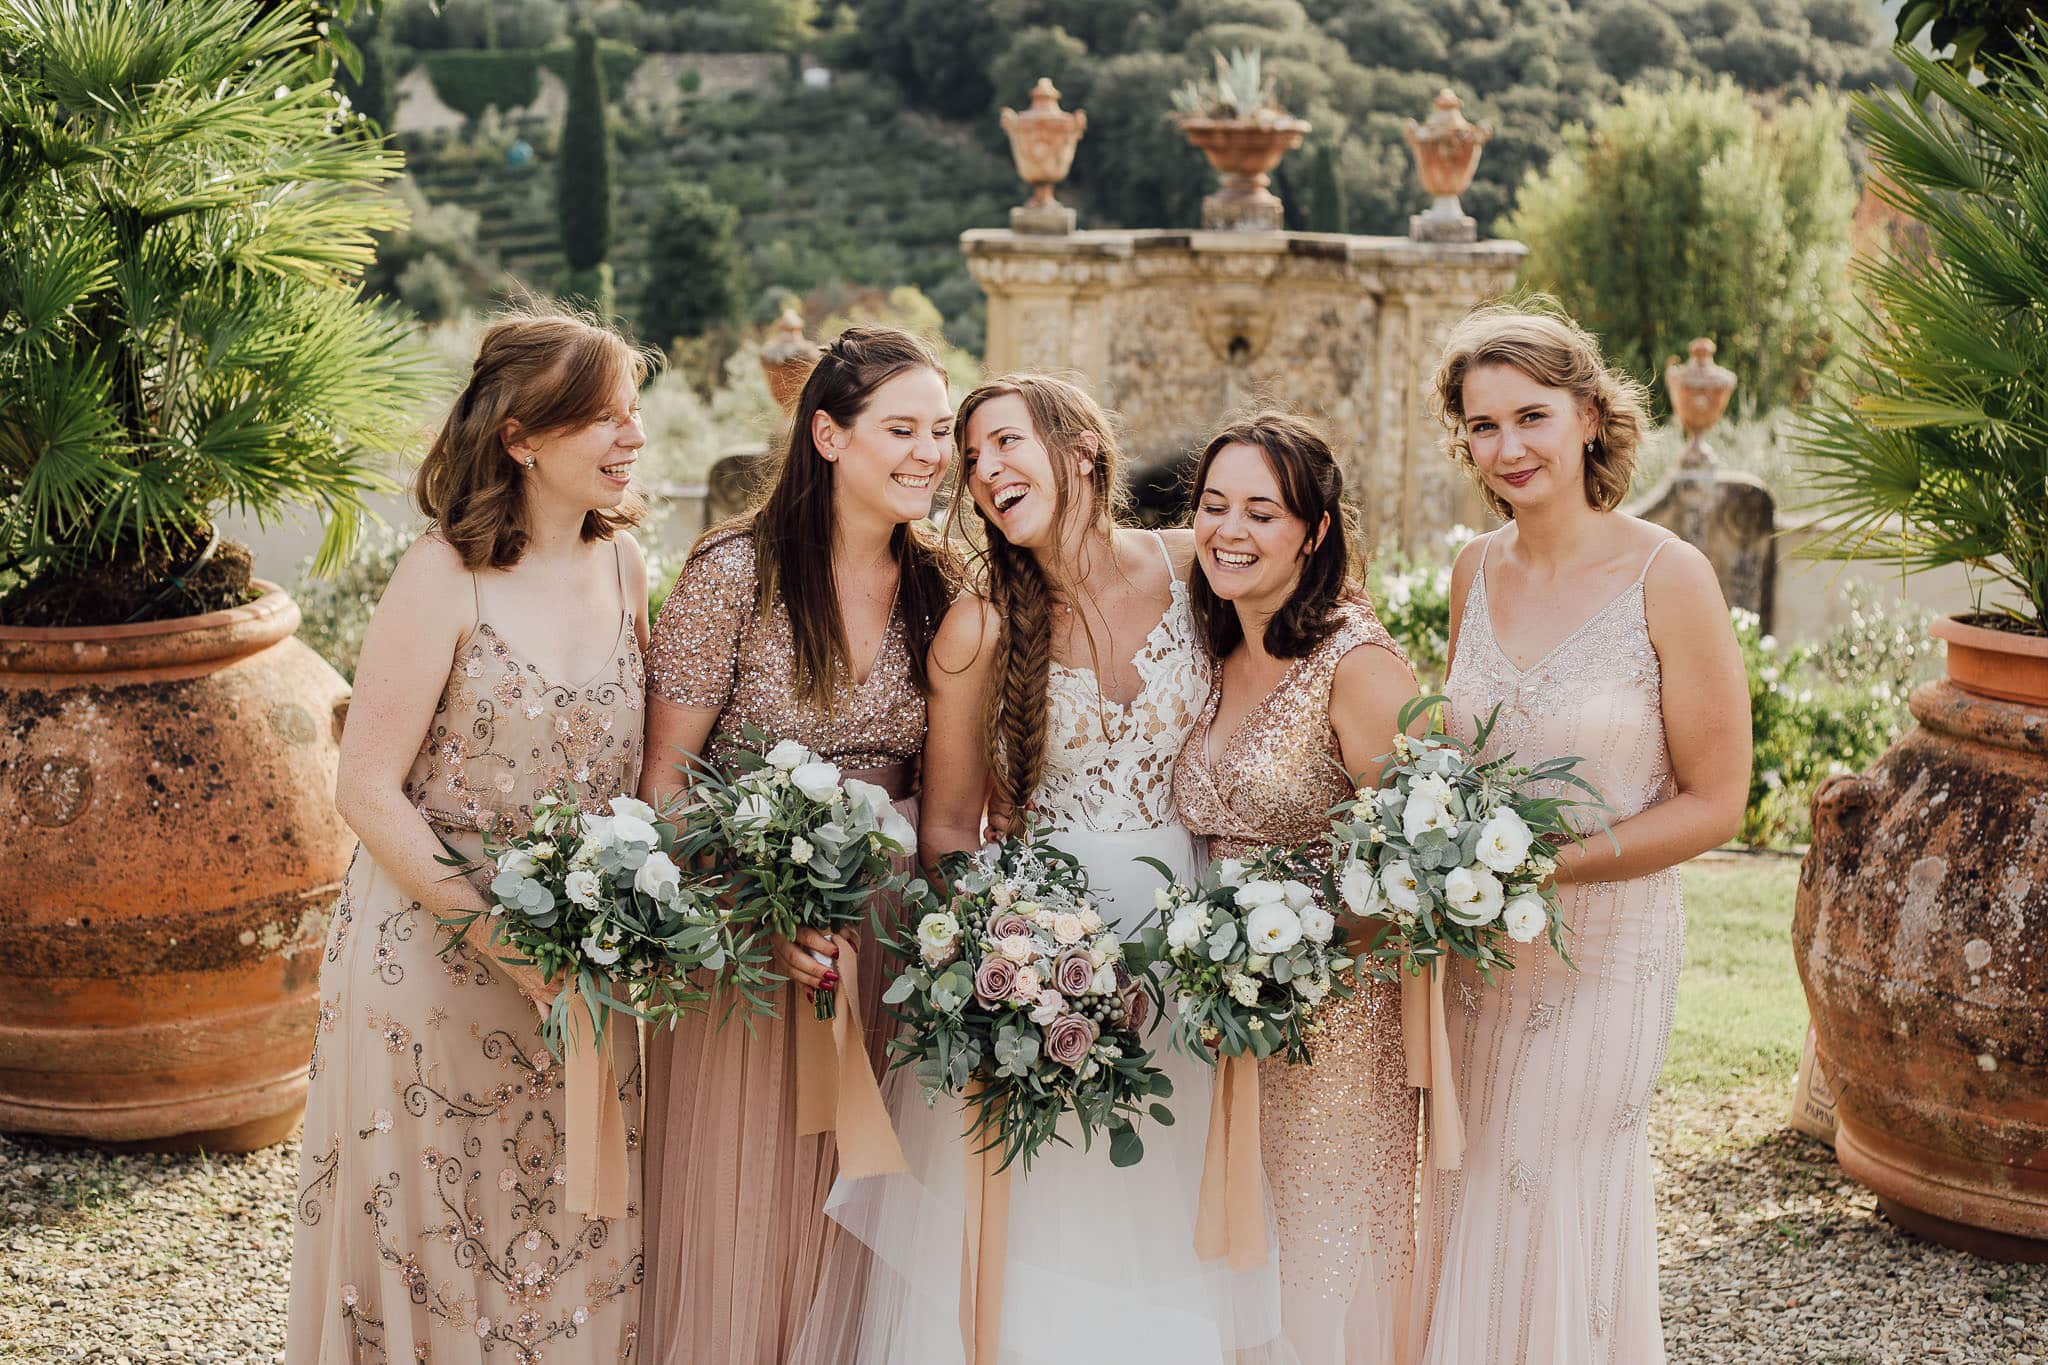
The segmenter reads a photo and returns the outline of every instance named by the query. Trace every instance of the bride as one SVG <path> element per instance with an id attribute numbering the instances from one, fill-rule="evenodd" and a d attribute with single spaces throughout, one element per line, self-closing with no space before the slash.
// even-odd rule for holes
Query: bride
<path id="1" fill-rule="evenodd" d="M 958 600 L 934 640 L 920 853 L 926 863 L 982 843 L 982 814 L 1028 811 L 1056 844 L 1083 862 L 1102 916 L 1127 933 L 1151 910 L 1159 874 L 1136 859 L 1151 856 L 1183 875 L 1197 870 L 1197 844 L 1174 814 L 1170 777 L 1179 748 L 1207 700 L 1209 673 L 1189 615 L 1186 577 L 1192 549 L 1186 534 L 1116 529 L 1113 514 L 1119 453 L 1104 415 L 1084 392 L 1058 379 L 1021 374 L 974 390 L 956 416 L 961 484 L 982 524 L 986 546 L 983 594 Z M 1173 1081 L 1175 1125 L 1143 1124 L 1143 1161 L 1115 1170 L 1102 1141 L 1084 1151 L 1071 1118 L 1059 1130 L 1073 1145 L 1050 1145 L 1012 1179 L 997 1356 L 972 1365 L 1126 1364 L 1139 1341 L 1147 1358 L 1223 1363 L 1278 1336 L 1277 1281 L 1272 1263 L 1246 1274 L 1198 1261 L 1192 1247 L 1211 1084 L 1209 1067 L 1166 1049 L 1163 1030 L 1154 1033 L 1157 1063 Z M 965 1153 L 960 1105 L 946 1098 L 931 1107 L 907 1067 L 890 1077 L 891 1107 L 910 1173 L 838 1184 L 827 1211 L 874 1252 L 859 1307 L 821 1295 L 810 1328 L 836 1331 L 857 1310 L 860 1362 L 962 1361 L 961 1265 Z"/>

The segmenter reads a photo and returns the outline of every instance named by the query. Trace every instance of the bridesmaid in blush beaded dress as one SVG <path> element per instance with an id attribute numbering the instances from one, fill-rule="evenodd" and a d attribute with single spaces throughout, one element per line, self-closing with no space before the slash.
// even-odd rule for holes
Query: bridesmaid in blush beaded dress
<path id="1" fill-rule="evenodd" d="M 1175 774 L 1175 804 L 1191 831 L 1208 837 L 1211 857 L 1236 857 L 1268 847 L 1294 846 L 1325 860 L 1329 808 L 1354 792 L 1348 773 L 1375 774 L 1415 686 L 1408 664 L 1356 584 L 1346 532 L 1341 471 L 1316 428 L 1284 414 L 1263 414 L 1220 432 L 1205 449 L 1195 473 L 1196 623 L 1216 663 L 1218 682 L 1182 751 Z M 1362 982 L 1353 997 L 1328 1001 L 1315 1027 L 1311 1066 L 1270 1059 L 1259 1065 L 1260 1123 L 1265 1168 L 1276 1214 L 1284 1346 L 1270 1355 L 1311 1365 L 1398 1365 L 1409 1357 L 1408 1302 L 1412 1260 L 1418 1114 L 1404 1056 L 1398 985 Z M 1353 923 L 1354 946 L 1367 929 Z"/>
<path id="2" fill-rule="evenodd" d="M 1454 568 L 1449 724 L 1458 735 L 1500 706 L 1489 750 L 1534 758 L 1573 754 L 1609 804 L 1613 839 L 1598 831 L 1559 859 L 1570 968 L 1541 944 L 1520 950 L 1516 967 L 1489 986 L 1460 964 L 1447 977 L 1452 1068 L 1464 1107 L 1463 1169 L 1426 1174 L 1419 1301 L 1433 1307 L 1425 1357 L 1429 1365 L 1655 1365 L 1663 1360 L 1647 1116 L 1671 1028 L 1684 934 L 1677 865 L 1736 834 L 1749 786 L 1750 733 L 1745 672 L 1714 571 L 1701 553 L 1655 526 L 1614 511 L 1626 491 L 1644 415 L 1639 386 L 1605 368 L 1593 339 L 1567 320 L 1497 309 L 1477 312 L 1451 334 L 1432 398 L 1452 437 L 1451 447 L 1507 525 L 1469 544 Z"/>

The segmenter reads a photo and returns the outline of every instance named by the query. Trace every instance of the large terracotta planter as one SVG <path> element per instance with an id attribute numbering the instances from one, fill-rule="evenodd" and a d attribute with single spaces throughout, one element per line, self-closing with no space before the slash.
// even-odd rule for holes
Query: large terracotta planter
<path id="1" fill-rule="evenodd" d="M 1187 140 L 1203 152 L 1220 177 L 1222 186 L 1203 200 L 1203 228 L 1213 230 L 1278 231 L 1282 224 L 1283 202 L 1269 191 L 1270 175 L 1289 150 L 1299 147 L 1312 125 L 1290 117 L 1260 119 L 1181 118 L 1178 126 Z"/>
<path id="2" fill-rule="evenodd" d="M 1944 620 L 1934 632 L 1950 640 L 1950 676 L 1917 689 L 1910 702 L 1917 724 L 1866 773 L 1833 779 L 1815 795 L 1812 846 L 1802 867 L 1793 935 L 1824 1071 L 1838 1098 L 1837 1156 L 1845 1171 L 1873 1190 L 1894 1222 L 1934 1240 L 2003 1259 L 2048 1261 L 2048 952 L 2041 945 L 2048 914 L 2048 654 L 2039 641 Z M 2001 687 L 2035 700 L 2008 700 L 1974 691 L 1979 666 L 1957 642 L 1967 632 L 1966 648 L 1991 651 Z"/>
<path id="3" fill-rule="evenodd" d="M 339 734 L 349 689 L 332 668 L 292 636 L 301 614 L 283 590 L 261 583 L 263 598 L 241 608 L 171 621 L 85 630 L 0 629 L 0 1129 L 101 1140 L 242 1151 L 286 1137 L 304 1104 L 324 929 L 355 840 L 332 807 Z"/>

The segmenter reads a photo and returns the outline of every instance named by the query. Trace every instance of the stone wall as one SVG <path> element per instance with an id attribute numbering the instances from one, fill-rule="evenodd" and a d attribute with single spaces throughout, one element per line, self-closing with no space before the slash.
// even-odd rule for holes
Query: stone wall
<path id="1" fill-rule="evenodd" d="M 1508 289 L 1526 249 L 1517 242 L 1439 244 L 1333 234 L 1102 230 L 1051 236 L 976 229 L 961 238 L 970 269 L 990 299 L 984 371 L 991 376 L 1024 369 L 1070 373 L 1124 417 L 1139 473 L 1187 458 L 1232 414 L 1264 401 L 1278 403 L 1325 421 L 1347 465 L 1347 486 L 1374 541 L 1418 541 L 1459 521 L 1477 525 L 1482 514 L 1476 495 L 1440 451 L 1441 431 L 1428 419 L 1423 392 L 1442 336 L 1469 308 Z"/>

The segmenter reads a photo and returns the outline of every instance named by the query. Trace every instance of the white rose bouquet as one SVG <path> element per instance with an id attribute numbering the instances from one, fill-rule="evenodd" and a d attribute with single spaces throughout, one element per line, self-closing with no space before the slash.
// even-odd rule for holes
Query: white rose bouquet
<path id="1" fill-rule="evenodd" d="M 1143 931 L 1147 949 L 1169 966 L 1168 986 L 1177 997 L 1173 1041 L 1180 1050 L 1213 1062 L 1221 1055 L 1265 1058 L 1278 1052 L 1292 1063 L 1309 1063 L 1308 1027 L 1325 998 L 1352 994 L 1346 979 L 1355 967 L 1320 888 L 1321 874 L 1285 850 L 1271 850 L 1248 860 L 1220 859 L 1191 884 L 1175 881 L 1166 865 L 1148 859 L 1168 880 L 1154 895 L 1159 922 Z"/>
<path id="2" fill-rule="evenodd" d="M 763 976 L 765 957 L 746 944 L 746 930 L 722 912 L 715 885 L 684 873 L 673 858 L 677 828 L 645 803 L 623 795 L 612 800 L 607 813 L 582 812 L 568 797 L 548 795 L 536 803 L 529 832 L 506 843 L 485 845 L 496 871 L 489 885 L 489 942 L 507 964 L 532 967 L 546 980 L 563 986 L 541 1028 L 548 1048 L 562 1058 L 568 1012 L 578 1000 L 588 1010 L 598 1041 L 612 1012 L 669 1026 L 708 995 L 689 978 L 696 969 Z M 453 951 L 483 915 L 473 912 L 439 919 L 451 932 L 441 952 Z M 439 861 L 467 870 L 471 863 L 451 849 Z"/>
<path id="3" fill-rule="evenodd" d="M 1543 938 L 1569 964 L 1556 892 L 1547 885 L 1561 847 L 1582 837 L 1566 817 L 1568 810 L 1588 811 L 1606 829 L 1600 793 L 1574 771 L 1580 759 L 1560 756 L 1523 766 L 1510 754 L 1479 760 L 1497 721 L 1499 708 L 1479 723 L 1469 744 L 1442 732 L 1441 696 L 1425 696 L 1407 703 L 1378 790 L 1365 790 L 1333 809 L 1331 892 L 1352 915 L 1381 919 L 1391 927 L 1372 951 L 1382 960 L 1417 972 L 1452 953 L 1470 960 L 1485 979 L 1514 965 L 1507 943 L 1527 944 Z M 1432 712 L 1431 733 L 1413 740 L 1405 733 L 1417 716 Z"/>
<path id="4" fill-rule="evenodd" d="M 915 852 L 916 833 L 881 786 L 844 776 L 838 767 L 791 739 L 770 745 L 765 735 L 750 725 L 741 734 L 749 749 L 737 753 L 725 770 L 693 762 L 693 803 L 680 814 L 685 826 L 676 855 L 687 862 L 704 857 L 718 870 L 733 919 L 753 925 L 758 937 L 776 933 L 790 938 L 802 927 L 833 934 L 863 919 L 874 896 L 903 889 L 907 879 L 894 871 L 890 858 Z M 781 978 L 728 976 L 725 983 L 739 989 L 755 1013 L 773 1014 L 772 988 Z M 820 991 L 816 998 L 816 1018 L 833 1017 L 835 992 Z"/>
<path id="5" fill-rule="evenodd" d="M 1111 1164 L 1124 1167 L 1141 1159 L 1143 1147 L 1134 1123 L 1149 1102 L 1170 1097 L 1172 1083 L 1154 1067 L 1141 1039 L 1158 1003 L 1142 945 L 1121 941 L 1093 907 L 1085 874 L 1075 860 L 1028 831 L 971 855 L 951 854 L 939 866 L 944 899 L 926 894 L 922 914 L 883 944 L 906 964 L 882 998 L 905 1027 L 890 1045 L 898 1066 L 911 1065 L 930 1102 L 941 1094 L 964 1097 L 970 1112 L 968 1136 L 988 1152 L 1001 1146 L 1003 1170 L 1020 1159 L 1027 1171 L 1034 1155 L 1056 1135 L 1062 1114 L 1076 1115 L 1085 1147 L 1097 1132 L 1109 1133 Z M 1165 1104 L 1150 1102 L 1149 1115 L 1163 1125 L 1173 1121 Z"/>

